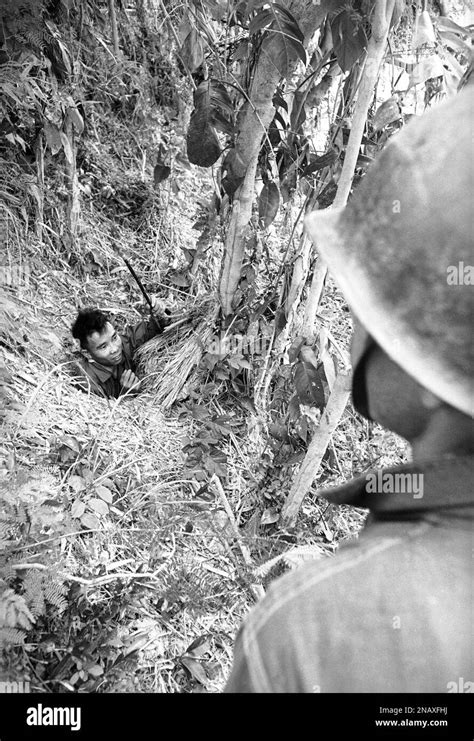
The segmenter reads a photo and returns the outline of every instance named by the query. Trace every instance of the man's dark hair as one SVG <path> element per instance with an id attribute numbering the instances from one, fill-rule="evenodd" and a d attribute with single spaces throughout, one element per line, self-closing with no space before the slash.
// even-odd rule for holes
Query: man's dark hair
<path id="1" fill-rule="evenodd" d="M 102 333 L 109 320 L 108 316 L 98 309 L 87 308 L 79 311 L 77 318 L 71 328 L 73 337 L 79 341 L 82 348 L 87 350 L 87 338 L 94 332 Z"/>

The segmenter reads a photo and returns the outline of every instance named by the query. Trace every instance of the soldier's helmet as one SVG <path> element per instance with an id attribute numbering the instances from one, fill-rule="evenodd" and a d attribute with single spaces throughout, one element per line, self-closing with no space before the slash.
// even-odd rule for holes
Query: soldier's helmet
<path id="1" fill-rule="evenodd" d="M 307 229 L 356 316 L 386 353 L 411 376 L 445 402 L 467 414 L 473 414 L 473 389 L 471 380 L 473 367 L 472 322 L 474 316 L 472 226 L 473 170 L 472 163 L 472 117 L 474 86 L 470 84 L 458 94 L 425 114 L 410 121 L 391 141 L 379 156 L 345 208 L 312 212 L 306 219 Z"/>

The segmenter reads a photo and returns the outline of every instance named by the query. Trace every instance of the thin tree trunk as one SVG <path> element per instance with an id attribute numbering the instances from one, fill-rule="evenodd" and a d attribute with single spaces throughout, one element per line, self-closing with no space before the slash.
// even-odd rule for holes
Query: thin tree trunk
<path id="1" fill-rule="evenodd" d="M 232 302 L 240 277 L 240 272 L 245 249 L 245 240 L 251 215 L 258 158 L 258 150 L 248 167 L 245 178 L 236 195 L 236 201 L 233 208 L 227 232 L 223 265 L 219 289 L 221 305 L 225 316 L 232 312 Z"/>
<path id="2" fill-rule="evenodd" d="M 77 147 L 76 146 L 74 128 L 71 119 L 68 117 L 66 121 L 65 133 L 70 146 L 70 155 L 67 159 L 67 164 L 66 169 L 68 184 L 68 227 L 71 250 L 74 250 L 76 237 L 80 216 L 80 193 L 77 173 L 76 162 Z"/>
<path id="3" fill-rule="evenodd" d="M 333 204 L 334 208 L 345 206 L 349 196 L 360 147 L 367 119 L 367 114 L 374 92 L 385 50 L 388 36 L 390 22 L 393 12 L 395 0 L 377 0 L 375 7 L 371 38 L 368 43 L 367 56 L 361 81 L 353 118 L 350 135 L 335 199 Z"/>
<path id="4" fill-rule="evenodd" d="M 362 76 L 352 124 L 351 131 L 335 199 L 332 208 L 344 207 L 349 195 L 370 104 L 374 94 L 375 87 L 386 46 L 395 0 L 376 0 L 371 37 L 368 44 L 367 57 Z M 324 454 L 333 434 L 339 423 L 350 396 L 350 375 L 343 370 L 337 377 L 325 411 L 301 466 L 297 473 L 282 511 L 282 524 L 287 527 L 294 524 L 302 502 L 317 474 Z M 327 268 L 320 268 L 314 278 L 309 299 L 312 314 L 316 312 L 327 272 Z"/>
<path id="5" fill-rule="evenodd" d="M 242 114 L 235 149 L 240 162 L 245 171 L 255 162 L 260 150 L 262 141 L 274 116 L 273 96 L 282 76 L 268 55 L 262 54 L 257 62 L 248 96 L 249 100 Z M 247 198 L 250 192 L 242 187 L 240 193 L 236 195 L 224 249 L 225 253 L 224 266 L 220 279 L 219 294 L 224 315 L 232 313 L 232 300 L 238 285 L 244 251 L 245 227 L 251 218 L 251 209 L 243 208 L 239 201 L 242 197 Z M 325 8 L 326 2 L 317 5 L 301 0 L 295 0 L 287 7 L 298 22 L 305 37 L 305 46 L 311 39 L 327 12 Z M 298 60 L 294 60 L 293 68 L 288 70 L 288 78 L 297 69 Z M 244 224 L 244 215 L 248 221 Z M 254 185 L 252 182 L 252 199 Z"/>
<path id="6" fill-rule="evenodd" d="M 38 210 L 36 222 L 36 233 L 40 244 L 42 244 L 44 217 L 44 159 L 43 134 L 39 133 L 36 143 L 36 155 L 37 177 L 39 197 L 37 204 Z"/>
<path id="7" fill-rule="evenodd" d="M 118 57 L 119 53 L 119 42 L 117 22 L 116 16 L 115 5 L 115 0 L 108 0 L 109 15 L 111 26 L 113 47 L 115 56 Z"/>
<path id="8" fill-rule="evenodd" d="M 350 391 L 351 377 L 349 372 L 340 372 L 336 379 L 331 395 L 326 408 L 322 415 L 320 424 L 309 446 L 305 457 L 292 484 L 291 489 L 282 511 L 281 522 L 283 527 L 291 526 L 295 522 L 304 497 L 311 487 L 333 433 L 338 424 L 346 406 Z"/>
<path id="9" fill-rule="evenodd" d="M 320 301 L 327 273 L 327 269 L 318 256 L 314 269 L 310 288 L 305 308 L 302 331 L 303 337 L 311 344 L 314 339 L 316 320 L 316 315 Z"/>

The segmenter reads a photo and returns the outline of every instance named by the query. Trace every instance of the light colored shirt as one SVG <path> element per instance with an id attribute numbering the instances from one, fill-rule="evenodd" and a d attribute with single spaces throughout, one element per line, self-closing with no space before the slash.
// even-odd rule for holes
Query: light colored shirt
<path id="1" fill-rule="evenodd" d="M 423 496 L 415 498 L 412 494 L 367 493 L 367 477 L 363 476 L 327 493 L 327 498 L 334 503 L 346 503 L 371 509 L 367 523 L 358 540 L 342 547 L 334 557 L 305 566 L 276 580 L 263 600 L 255 606 L 239 631 L 236 643 L 233 668 L 225 692 L 298 693 L 413 693 L 426 692 L 445 693 L 474 680 L 472 624 L 473 583 L 472 578 L 473 508 L 472 486 L 474 467 L 472 457 L 447 457 L 423 466 L 412 464 L 391 469 L 391 473 L 423 474 Z"/>

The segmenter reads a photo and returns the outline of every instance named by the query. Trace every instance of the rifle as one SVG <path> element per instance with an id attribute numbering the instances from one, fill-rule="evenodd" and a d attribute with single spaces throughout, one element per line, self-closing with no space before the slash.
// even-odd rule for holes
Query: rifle
<path id="1" fill-rule="evenodd" d="M 153 304 L 150 297 L 145 289 L 141 280 L 130 263 L 129 260 L 122 255 L 120 250 L 116 244 L 115 246 L 118 254 L 123 260 L 132 276 L 136 282 L 150 309 L 150 316 L 156 327 L 158 332 L 159 333 L 163 332 L 164 327 L 160 320 L 154 315 L 154 311 Z"/>

